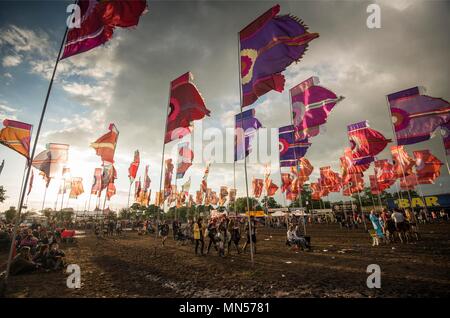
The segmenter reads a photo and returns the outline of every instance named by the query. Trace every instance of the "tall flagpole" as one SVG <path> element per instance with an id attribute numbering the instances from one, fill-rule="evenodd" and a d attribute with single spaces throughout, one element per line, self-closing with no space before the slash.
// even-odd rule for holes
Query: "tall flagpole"
<path id="1" fill-rule="evenodd" d="M 36 148 L 39 138 L 40 133 L 46 110 L 54 79 L 56 71 L 64 45 L 66 36 L 68 32 L 68 27 L 66 27 L 61 43 L 60 47 L 54 67 L 42 110 L 39 122 L 36 133 L 36 135 L 30 158 L 28 161 L 28 167 L 26 175 L 24 184 L 22 188 L 22 193 L 20 197 L 20 201 L 16 220 L 13 232 L 7 265 L 6 273 L 5 278 L 5 286 L 7 285 L 10 269 L 16 235 L 17 230 L 20 220 L 25 193 L 30 175 L 32 158 L 34 158 Z"/>
<path id="2" fill-rule="evenodd" d="M 357 193 L 360 206 L 361 212 L 361 216 L 366 232 L 367 230 L 367 225 L 366 223 L 364 214 L 363 209 L 362 203 L 360 195 L 360 192 L 358 188 L 357 189 Z M 354 173 L 354 177 L 355 185 L 357 185 L 356 175 Z"/>
<path id="3" fill-rule="evenodd" d="M 167 131 L 168 118 L 170 102 L 171 90 L 171 84 L 169 84 L 169 88 L 168 101 L 166 109 L 165 118 L 165 125 L 163 137 L 163 143 L 161 159 L 160 181 L 159 190 L 159 194 L 160 198 L 158 198 L 158 203 L 160 204 L 162 203 L 163 209 L 163 213 L 164 211 L 164 204 L 165 200 L 164 195 L 165 194 L 161 195 L 162 189 L 162 183 L 164 167 L 165 143 L 166 145 L 165 139 Z M 160 218 L 159 207 L 158 205 L 157 210 L 157 226 L 158 227 Z M 158 236 L 158 228 L 157 228 L 156 229 L 155 234 L 155 238 L 159 237 Z M 163 201 L 159 203 L 161 196 Z"/>
<path id="4" fill-rule="evenodd" d="M 44 209 L 45 203 L 47 191 L 48 187 L 46 186 L 45 188 L 43 200 L 42 204 L 41 213 Z"/>
<path id="5" fill-rule="evenodd" d="M 127 205 L 127 209 L 131 208 L 130 207 L 130 202 L 131 188 L 134 181 L 132 182 L 130 182 L 128 197 Z"/>
<path id="6" fill-rule="evenodd" d="M 246 194 L 247 208 L 249 228 L 250 247 L 251 263 L 253 267 L 254 263 L 253 248 L 252 232 L 252 228 L 250 212 L 250 207 L 249 196 L 248 185 L 247 162 L 247 156 L 244 150 L 244 170 L 245 174 Z M 243 124 L 242 107 L 243 99 L 242 86 L 241 60 L 240 51 L 241 53 L 240 42 L 240 35 L 238 31 L 237 35 L 238 45 L 238 73 L 239 83 L 240 105 L 240 110 L 241 128 L 243 131 Z M 244 134 L 244 149 L 245 147 L 245 132 Z"/>

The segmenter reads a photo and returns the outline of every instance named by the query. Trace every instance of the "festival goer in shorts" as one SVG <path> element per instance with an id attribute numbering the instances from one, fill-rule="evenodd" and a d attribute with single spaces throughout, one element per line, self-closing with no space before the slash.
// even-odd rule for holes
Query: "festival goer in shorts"
<path id="1" fill-rule="evenodd" d="M 200 243 L 201 245 L 200 250 L 202 257 L 204 254 L 204 237 L 202 219 L 200 218 L 194 223 L 193 236 L 194 234 L 195 246 L 195 255 L 198 255 L 198 249 Z"/>
<path id="2" fill-rule="evenodd" d="M 229 222 L 228 226 L 228 230 L 231 234 L 231 238 L 228 243 L 228 254 L 230 254 L 230 247 L 232 243 L 234 244 L 239 255 L 241 252 L 239 246 L 240 236 L 240 232 L 239 223 L 233 219 Z"/>
<path id="3" fill-rule="evenodd" d="M 406 209 L 405 210 L 406 219 L 414 229 L 417 225 L 417 221 L 415 213 L 410 209 L 408 208 Z"/>
<path id="4" fill-rule="evenodd" d="M 404 225 L 405 219 L 403 214 L 397 210 L 394 210 L 394 211 L 391 216 L 392 219 L 394 220 L 397 230 L 402 230 L 404 229 Z"/>
<path id="5" fill-rule="evenodd" d="M 32 261 L 32 258 L 30 252 L 30 247 L 28 246 L 24 246 L 20 248 L 19 252 L 12 261 L 10 267 L 10 273 L 11 275 L 15 275 L 32 272 L 36 270 L 38 266 L 37 265 L 37 264 Z"/>

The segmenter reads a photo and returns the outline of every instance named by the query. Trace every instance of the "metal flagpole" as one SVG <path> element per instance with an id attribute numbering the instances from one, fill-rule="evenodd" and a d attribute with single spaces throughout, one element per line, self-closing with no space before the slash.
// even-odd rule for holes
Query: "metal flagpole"
<path id="1" fill-rule="evenodd" d="M 170 106 L 171 86 L 171 84 L 169 84 L 169 91 L 168 100 L 165 117 L 165 125 L 163 137 L 163 145 L 161 159 L 160 181 L 159 190 L 159 194 L 163 201 L 162 203 L 163 209 L 163 214 L 164 212 L 164 203 L 165 201 L 164 194 L 161 195 L 162 189 L 162 183 L 164 167 L 164 163 L 165 145 L 166 144 L 165 139 L 167 131 L 168 118 Z M 158 227 L 160 219 L 159 206 L 157 208 L 157 224 L 156 226 Z M 158 228 L 156 228 L 155 234 L 155 238 L 159 237 L 158 236 Z M 160 199 L 159 197 L 158 200 L 159 204 L 161 204 Z"/>
<path id="2" fill-rule="evenodd" d="M 291 124 L 293 129 L 292 132 L 292 139 L 294 143 L 295 144 L 294 121 L 294 114 L 292 108 L 292 93 L 290 89 L 289 91 L 289 108 L 291 112 L 289 116 L 291 119 Z M 303 211 L 302 192 L 303 188 L 303 184 L 302 183 L 301 188 L 299 184 L 298 191 L 300 209 Z M 297 180 L 298 178 L 299 168 L 298 163 L 297 152 L 294 144 L 295 169 L 296 167 L 297 171 Z M 306 235 L 305 215 L 304 217 L 303 215 L 303 229 Z"/>
<path id="3" fill-rule="evenodd" d="M 130 182 L 128 197 L 127 205 L 127 209 L 130 208 L 130 202 L 131 188 L 134 181 L 132 182 Z"/>
<path id="4" fill-rule="evenodd" d="M 249 228 L 250 246 L 251 264 L 254 265 L 253 248 L 252 232 L 252 228 L 250 212 L 250 207 L 249 196 L 248 185 L 247 162 L 247 157 L 244 151 L 244 170 L 245 174 L 246 194 L 247 208 Z M 241 50 L 240 45 L 240 35 L 238 31 L 237 35 L 238 45 L 238 73 L 239 83 L 240 105 L 240 110 L 241 126 L 242 131 L 243 129 L 242 106 L 243 99 L 242 92 L 241 58 L 240 54 Z M 245 132 L 244 134 L 244 149 L 245 147 Z"/>
<path id="5" fill-rule="evenodd" d="M 236 180 L 236 161 L 234 161 L 233 164 L 233 185 L 235 192 L 234 204 L 235 220 L 236 222 L 237 218 L 236 202 L 237 197 Z"/>
<path id="6" fill-rule="evenodd" d="M 36 148 L 39 138 L 40 133 L 46 110 L 48 102 L 54 79 L 56 71 L 64 45 L 66 36 L 68 31 L 68 27 L 66 27 L 61 43 L 57 58 L 54 67 L 52 75 L 47 92 L 41 114 L 39 122 L 37 129 L 36 135 L 30 158 L 28 163 L 28 167 L 26 175 L 24 184 L 22 188 L 22 193 L 20 197 L 20 201 L 16 220 L 11 241 L 11 245 L 9 253 L 5 278 L 5 285 L 6 287 L 9 274 L 15 240 L 16 240 L 16 234 L 22 210 L 25 193 L 30 175 L 32 158 L 34 158 Z"/>
<path id="7" fill-rule="evenodd" d="M 362 203 L 360 195 L 360 193 L 359 189 L 357 190 L 358 198 L 359 202 L 361 211 L 361 216 L 366 232 L 367 230 L 367 225 L 366 223 L 364 214 L 363 209 Z M 355 185 L 357 185 L 356 175 L 354 174 Z"/>

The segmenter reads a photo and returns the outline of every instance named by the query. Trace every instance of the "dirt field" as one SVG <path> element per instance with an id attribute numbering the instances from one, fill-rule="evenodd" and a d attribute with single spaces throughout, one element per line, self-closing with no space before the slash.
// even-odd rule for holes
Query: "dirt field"
<path id="1" fill-rule="evenodd" d="M 81 268 L 82 288 L 75 291 L 66 287 L 66 273 L 37 273 L 11 277 L 7 297 L 413 297 L 441 297 L 450 296 L 450 224 L 422 225 L 420 230 L 422 237 L 420 242 L 408 244 L 395 244 L 371 247 L 370 237 L 361 230 L 342 230 L 336 225 L 318 225 L 307 226 L 308 234 L 312 236 L 313 252 L 296 252 L 284 245 L 285 231 L 258 229 L 258 243 L 254 266 L 251 265 L 249 253 L 237 255 L 235 249 L 230 256 L 221 259 L 212 248 L 210 256 L 195 256 L 191 245 L 179 246 L 170 237 L 164 247 L 152 236 L 139 236 L 135 233 L 127 233 L 125 237 L 98 239 L 89 233 L 71 245 L 63 245 L 68 263 L 77 263 Z M 366 288 L 366 268 L 372 262 L 381 266 L 381 289 L 375 290 Z M 6 251 L 1 251 L 0 258 L 3 270 L 6 260 Z"/>

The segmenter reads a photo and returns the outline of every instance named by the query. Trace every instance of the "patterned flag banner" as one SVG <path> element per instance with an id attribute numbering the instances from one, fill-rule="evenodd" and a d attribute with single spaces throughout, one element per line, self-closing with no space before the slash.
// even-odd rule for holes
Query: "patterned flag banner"
<path id="1" fill-rule="evenodd" d="M 114 124 L 110 124 L 109 128 L 109 132 L 99 138 L 95 142 L 91 143 L 91 147 L 95 149 L 97 155 L 101 157 L 102 161 L 110 164 L 114 164 L 114 155 L 117 142 L 119 134 L 119 132 Z"/>
<path id="2" fill-rule="evenodd" d="M 166 160 L 165 161 L 165 169 L 164 188 L 164 199 L 167 199 L 171 194 L 172 189 L 171 185 L 173 174 L 174 165 L 172 163 L 172 159 L 168 159 Z"/>
<path id="3" fill-rule="evenodd" d="M 311 199 L 314 200 L 320 200 L 321 198 L 321 188 L 319 182 L 313 183 L 312 181 L 310 185 L 312 191 L 311 195 Z"/>
<path id="4" fill-rule="evenodd" d="M 192 166 L 192 162 L 194 157 L 194 153 L 193 152 L 189 147 L 189 142 L 183 142 L 178 145 L 178 156 L 176 174 L 176 178 L 181 180 L 184 176 L 187 170 Z"/>
<path id="5" fill-rule="evenodd" d="M 242 30 L 239 32 L 240 44 L 240 59 L 242 91 L 243 95 L 242 107 L 247 106 L 252 104 L 261 96 L 272 90 L 282 92 L 284 88 L 285 78 L 281 73 L 292 63 L 301 59 L 307 48 L 310 41 L 318 37 L 319 33 L 308 33 L 308 28 L 302 21 L 295 17 L 290 15 L 278 15 L 281 6 L 276 5 L 263 14 Z"/>
<path id="6" fill-rule="evenodd" d="M 134 159 L 132 163 L 130 165 L 128 171 L 128 175 L 130 182 L 130 184 L 133 183 L 136 177 L 137 173 L 140 163 L 140 154 L 138 150 L 136 150 L 134 154 Z"/>
<path id="7" fill-rule="evenodd" d="M 279 188 L 275 183 L 273 183 L 271 179 L 269 179 L 267 188 L 266 193 L 268 197 L 273 197 Z"/>
<path id="8" fill-rule="evenodd" d="M 82 180 L 84 180 L 80 177 L 72 177 L 71 182 L 71 190 L 69 196 L 70 198 L 77 199 L 79 195 L 80 195 L 85 192 L 84 191 Z"/>
<path id="9" fill-rule="evenodd" d="M 292 177 L 290 173 L 281 173 L 281 181 L 282 185 L 281 186 L 281 190 L 283 193 L 287 191 L 287 190 L 291 185 L 293 180 Z"/>
<path id="10" fill-rule="evenodd" d="M 413 173 L 412 169 L 415 165 L 415 160 L 408 155 L 403 146 L 392 146 L 391 148 L 391 152 L 393 160 L 394 165 L 393 168 L 394 173 L 397 178 L 403 178 L 403 177 Z"/>
<path id="11" fill-rule="evenodd" d="M 355 161 L 353 159 L 352 149 L 350 147 L 346 147 L 344 151 L 344 156 L 340 157 L 341 171 L 341 176 L 343 183 L 347 183 L 351 178 L 353 174 L 358 174 L 362 175 L 364 171 L 365 171 L 369 168 L 370 164 L 370 163 L 356 165 Z"/>
<path id="12" fill-rule="evenodd" d="M 136 0 L 128 1 L 124 0 L 106 1 L 84 0 L 78 0 L 77 3 L 80 8 L 80 15 L 81 21 L 79 27 L 71 28 L 68 32 L 63 54 L 61 59 L 88 51 L 103 44 L 112 38 L 113 32 L 116 27 L 121 27 L 125 28 L 137 26 L 140 16 L 146 11 L 147 5 L 145 0 Z"/>
<path id="13" fill-rule="evenodd" d="M 375 175 L 380 189 L 383 190 L 387 189 L 394 184 L 397 179 L 397 177 L 395 173 L 394 174 L 393 165 L 386 159 L 382 159 L 384 160 L 376 160 L 374 163 L 375 169 Z"/>
<path id="14" fill-rule="evenodd" d="M 39 170 L 44 174 L 46 179 L 54 178 L 62 174 L 62 170 L 68 160 L 68 155 L 69 145 L 65 144 L 49 143 L 46 147 L 47 149 L 38 154 L 32 161 L 32 165 Z"/>
<path id="15" fill-rule="evenodd" d="M 343 185 L 343 195 L 346 196 L 351 196 L 352 194 L 360 192 L 364 190 L 364 180 L 362 176 L 358 174 L 353 174 L 351 180 L 347 183 Z"/>
<path id="16" fill-rule="evenodd" d="M 299 140 L 295 140 L 294 133 L 294 128 L 292 124 L 287 126 L 281 127 L 279 129 L 279 154 L 280 166 L 283 167 L 296 166 L 299 159 L 303 157 L 306 153 L 308 149 L 311 145 L 308 141 L 308 139 Z"/>
<path id="17" fill-rule="evenodd" d="M 388 95 L 388 100 L 390 107 L 398 145 L 406 145 L 421 142 L 430 139 L 435 129 L 440 126 L 444 125 L 450 121 L 450 105 L 445 99 L 432 97 L 422 94 L 424 88 L 415 87 Z"/>
<path id="18" fill-rule="evenodd" d="M 382 192 L 378 183 L 376 175 L 369 175 L 370 189 L 372 194 L 375 195 L 380 195 Z"/>
<path id="19" fill-rule="evenodd" d="M 108 184 L 106 196 L 108 201 L 109 200 L 110 200 L 112 196 L 116 194 L 116 189 L 115 184 L 111 182 L 111 183 Z"/>
<path id="20" fill-rule="evenodd" d="M 290 90 L 294 126 L 296 139 L 303 139 L 316 136 L 320 133 L 320 127 L 326 123 L 329 115 L 337 103 L 344 99 L 342 96 L 338 97 L 335 93 L 319 85 L 319 79 L 316 77 L 312 77 L 297 85 Z"/>
<path id="21" fill-rule="evenodd" d="M 219 200 L 219 204 L 220 206 L 224 206 L 227 199 L 229 193 L 228 192 L 228 187 L 224 186 L 222 186 L 220 187 Z"/>
<path id="22" fill-rule="evenodd" d="M 0 130 L 0 143 L 10 148 L 29 159 L 30 154 L 29 153 L 30 149 L 31 133 L 32 125 L 17 121 L 5 119 L 3 123 L 4 128 Z"/>
<path id="23" fill-rule="evenodd" d="M 340 191 L 342 182 L 340 177 L 339 177 L 338 173 L 332 171 L 330 166 L 326 166 L 328 167 L 321 167 L 320 170 L 320 185 L 322 189 L 325 189 L 330 192 L 338 192 Z"/>
<path id="24" fill-rule="evenodd" d="M 310 179 L 309 178 L 309 177 L 312 173 L 314 168 L 309 161 L 309 160 L 303 157 L 298 159 L 297 167 L 291 167 L 291 170 L 293 174 L 297 176 L 297 177 L 301 183 L 302 184 Z"/>
<path id="25" fill-rule="evenodd" d="M 364 121 L 353 124 L 347 126 L 348 133 L 348 137 L 350 142 L 352 153 L 352 160 L 354 163 L 354 165 L 364 165 L 369 164 L 373 161 L 375 156 L 384 150 L 384 149 L 391 140 L 386 138 L 379 132 L 375 130 L 370 128 L 367 121 Z"/>
<path id="26" fill-rule="evenodd" d="M 235 115 L 235 141 L 234 145 L 235 149 L 234 154 L 234 161 L 242 160 L 249 155 L 252 150 L 251 141 L 256 134 L 256 130 L 263 126 L 255 116 L 255 109 L 251 109 Z"/>
<path id="27" fill-rule="evenodd" d="M 188 72 L 171 82 L 170 102 L 169 104 L 170 110 L 167 119 L 167 128 L 165 138 L 165 143 L 181 138 L 191 132 L 190 128 L 192 121 L 201 119 L 210 114 L 200 93 L 193 82 L 193 78 L 192 73 Z"/>
<path id="28" fill-rule="evenodd" d="M 102 189 L 102 173 L 103 169 L 101 168 L 95 168 L 92 186 L 91 189 L 91 194 L 97 195 Z"/>
<path id="29" fill-rule="evenodd" d="M 218 197 L 216 192 L 215 191 L 211 191 L 210 194 L 210 204 L 213 205 L 218 205 L 219 201 L 219 197 Z"/>
<path id="30" fill-rule="evenodd" d="M 419 184 L 433 184 L 436 179 L 440 177 L 440 170 L 443 163 L 428 150 L 421 150 L 419 151 L 414 151 L 413 154 L 415 158 L 416 162 L 416 176 Z"/>
<path id="31" fill-rule="evenodd" d="M 259 198 L 261 196 L 263 189 L 264 182 L 263 179 L 255 178 L 252 181 L 252 185 L 253 195 L 257 198 Z"/>
<path id="32" fill-rule="evenodd" d="M 145 170 L 144 180 L 144 184 L 143 188 L 145 192 L 147 192 L 151 185 L 151 180 L 148 174 L 149 166 L 150 165 L 146 165 Z"/>
<path id="33" fill-rule="evenodd" d="M 400 189 L 403 191 L 407 191 L 414 190 L 417 185 L 419 184 L 418 181 L 417 177 L 413 174 L 412 174 L 405 176 L 406 177 L 400 179 Z"/>
<path id="34" fill-rule="evenodd" d="M 140 177 L 139 180 L 135 182 L 135 190 L 134 197 L 136 202 L 137 202 L 139 198 L 142 191 L 141 181 Z"/>

